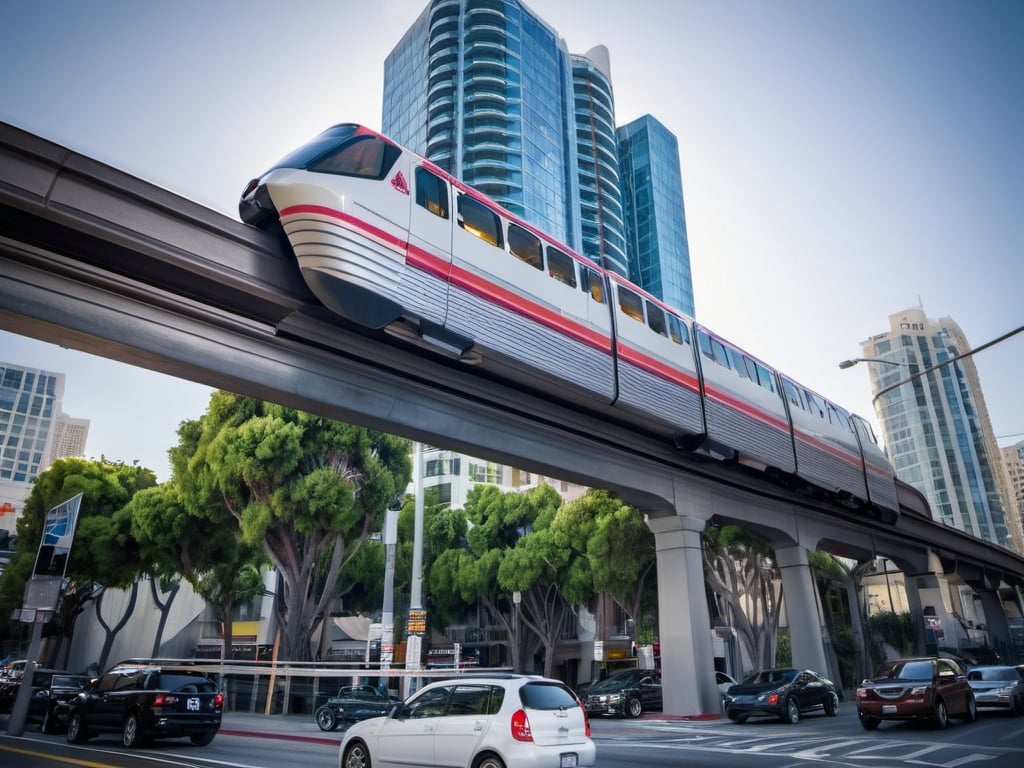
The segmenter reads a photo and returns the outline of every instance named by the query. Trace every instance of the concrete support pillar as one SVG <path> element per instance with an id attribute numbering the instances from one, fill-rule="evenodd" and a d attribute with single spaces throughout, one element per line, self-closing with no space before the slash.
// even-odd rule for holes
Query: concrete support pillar
<path id="1" fill-rule="evenodd" d="M 808 560 L 807 550 L 799 545 L 783 548 L 776 548 L 775 552 L 783 583 L 785 608 L 789 626 L 793 665 L 802 668 L 808 668 L 827 675 L 829 671 L 823 642 L 825 630 L 821 620 L 816 585 Z"/>
<path id="2" fill-rule="evenodd" d="M 703 570 L 701 534 L 706 524 L 704 520 L 688 517 L 678 516 L 649 519 L 648 525 L 655 535 L 656 544 L 659 605 L 659 628 L 663 690 L 663 711 L 668 714 L 692 716 L 721 714 L 721 696 L 715 682 L 713 649 Z"/>
<path id="3" fill-rule="evenodd" d="M 909 607 L 915 630 L 916 646 L 915 652 L 919 655 L 937 655 L 939 647 L 943 645 L 946 619 L 948 615 L 943 597 L 944 586 L 936 573 L 923 573 L 905 577 L 905 583 Z"/>
<path id="4" fill-rule="evenodd" d="M 982 604 L 985 619 L 984 623 L 989 644 L 1004 661 L 1008 660 L 1013 651 L 1009 627 L 1002 600 L 997 589 L 975 589 Z"/>

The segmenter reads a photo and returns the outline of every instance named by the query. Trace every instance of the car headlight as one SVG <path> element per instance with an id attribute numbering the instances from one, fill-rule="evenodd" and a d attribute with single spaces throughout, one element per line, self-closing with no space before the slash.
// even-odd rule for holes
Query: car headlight
<path id="1" fill-rule="evenodd" d="M 928 691 L 929 687 L 928 685 L 916 686 L 910 689 L 910 695 L 917 696 L 923 695 Z"/>
<path id="2" fill-rule="evenodd" d="M 621 693 L 617 693 L 609 695 L 608 700 L 610 703 L 614 703 L 622 701 L 625 696 Z"/>

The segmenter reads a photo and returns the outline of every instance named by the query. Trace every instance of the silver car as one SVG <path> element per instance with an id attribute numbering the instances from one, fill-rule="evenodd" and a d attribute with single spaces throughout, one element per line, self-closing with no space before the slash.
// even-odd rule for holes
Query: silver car
<path id="1" fill-rule="evenodd" d="M 559 680 L 519 675 L 466 676 L 429 683 L 403 703 L 396 705 L 388 716 L 360 721 L 347 729 L 339 749 L 339 768 L 392 768 L 414 766 L 472 766 L 476 768 L 586 768 L 594 765 L 596 752 L 587 713 L 573 692 Z"/>
<path id="2" fill-rule="evenodd" d="M 1006 710 L 1015 715 L 1024 714 L 1024 671 L 1021 667 L 1005 665 L 982 665 L 968 668 L 967 679 L 973 691 L 978 708 L 996 708 Z"/>

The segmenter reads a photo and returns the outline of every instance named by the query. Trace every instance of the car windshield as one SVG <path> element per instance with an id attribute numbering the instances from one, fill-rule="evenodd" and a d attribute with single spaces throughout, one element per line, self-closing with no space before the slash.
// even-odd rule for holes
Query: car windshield
<path id="1" fill-rule="evenodd" d="M 651 674 L 649 670 L 626 670 L 617 672 L 605 679 L 594 684 L 588 692 L 615 691 L 625 687 L 634 686 L 638 684 L 643 677 L 647 677 Z"/>
<path id="2" fill-rule="evenodd" d="M 999 667 L 982 667 L 969 670 L 967 676 L 969 681 L 995 681 L 1018 682 L 1024 679 L 1024 673 L 1022 673 L 1015 667 L 1001 666 Z"/>
<path id="3" fill-rule="evenodd" d="M 931 661 L 924 660 L 920 661 L 913 661 L 893 662 L 882 667 L 879 677 L 897 680 L 931 680 L 933 676 L 933 669 Z"/>
<path id="4" fill-rule="evenodd" d="M 743 680 L 744 684 L 752 685 L 771 684 L 782 684 L 792 682 L 798 673 L 798 670 L 792 669 L 778 669 L 774 670 L 763 670 L 753 673 Z"/>

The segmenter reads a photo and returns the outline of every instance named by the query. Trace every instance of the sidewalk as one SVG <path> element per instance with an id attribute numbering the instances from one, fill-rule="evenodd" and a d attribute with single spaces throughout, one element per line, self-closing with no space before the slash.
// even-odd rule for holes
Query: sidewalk
<path id="1" fill-rule="evenodd" d="M 340 729 L 333 731 L 322 731 L 315 723 L 312 714 L 280 715 L 268 715 L 237 712 L 224 712 L 219 734 L 236 735 L 257 738 L 280 739 L 336 746 L 340 744 L 344 731 Z"/>

